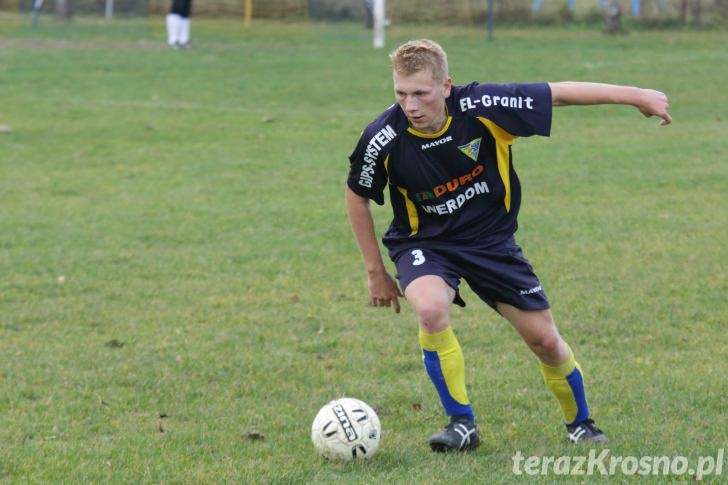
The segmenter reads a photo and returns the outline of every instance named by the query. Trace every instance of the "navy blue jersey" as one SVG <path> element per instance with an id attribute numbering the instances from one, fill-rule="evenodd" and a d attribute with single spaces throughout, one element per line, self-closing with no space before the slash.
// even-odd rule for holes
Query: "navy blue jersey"
<path id="1" fill-rule="evenodd" d="M 407 243 L 420 244 L 427 241 L 466 243 L 496 242 L 508 239 L 516 230 L 521 197 L 520 184 L 512 164 L 511 145 L 517 137 L 535 135 L 549 136 L 551 123 L 552 101 L 549 84 L 471 84 L 464 86 L 453 86 L 446 103 L 448 115 L 445 127 L 437 134 L 423 134 L 411 128 L 402 109 L 396 104 L 385 111 L 365 129 L 350 159 L 349 188 L 357 194 L 383 205 L 384 189 L 388 185 L 394 217 L 382 240 L 389 250 Z"/>

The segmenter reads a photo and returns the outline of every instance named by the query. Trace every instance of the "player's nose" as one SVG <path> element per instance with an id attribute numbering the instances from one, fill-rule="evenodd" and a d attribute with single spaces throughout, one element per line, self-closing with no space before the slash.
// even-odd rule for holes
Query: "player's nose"
<path id="1" fill-rule="evenodd" d="M 405 101 L 405 110 L 410 113 L 414 112 L 418 110 L 418 105 L 415 98 L 411 97 L 407 97 Z"/>

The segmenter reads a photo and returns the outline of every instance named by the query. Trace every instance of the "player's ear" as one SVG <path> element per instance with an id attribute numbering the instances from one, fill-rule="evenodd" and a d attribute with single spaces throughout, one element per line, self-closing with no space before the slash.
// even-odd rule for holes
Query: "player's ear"
<path id="1" fill-rule="evenodd" d="M 447 98 L 450 96 L 451 92 L 452 82 L 450 77 L 447 77 L 445 81 L 443 86 L 444 88 L 444 97 Z"/>

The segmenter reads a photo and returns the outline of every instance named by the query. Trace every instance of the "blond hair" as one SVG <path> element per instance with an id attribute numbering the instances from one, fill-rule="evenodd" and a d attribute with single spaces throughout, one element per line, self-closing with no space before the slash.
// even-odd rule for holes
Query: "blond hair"
<path id="1" fill-rule="evenodd" d="M 390 53 L 390 59 L 392 63 L 393 70 L 398 73 L 407 76 L 414 74 L 416 72 L 428 69 L 432 72 L 434 78 L 439 81 L 443 81 L 447 79 L 448 75 L 448 68 L 447 55 L 441 46 L 435 42 L 428 39 L 419 39 L 410 41 L 402 45 Z"/>

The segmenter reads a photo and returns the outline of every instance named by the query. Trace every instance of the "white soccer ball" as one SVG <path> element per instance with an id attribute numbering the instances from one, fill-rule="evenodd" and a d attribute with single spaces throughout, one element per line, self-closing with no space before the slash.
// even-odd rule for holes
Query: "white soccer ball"
<path id="1" fill-rule="evenodd" d="M 372 408 L 362 401 L 351 398 L 341 398 L 331 401 L 322 407 L 313 421 L 311 435 L 314 447 L 321 456 L 330 460 L 345 461 L 370 458 L 375 454 L 379 447 L 381 436 L 381 426 L 378 416 Z"/>

